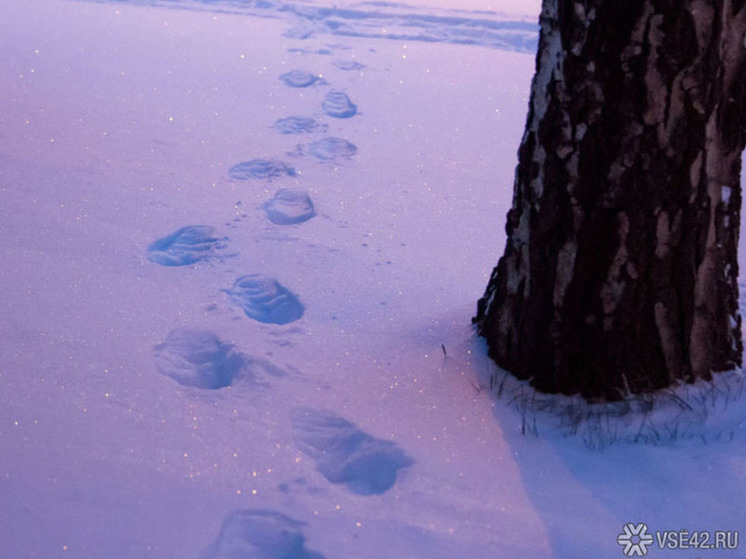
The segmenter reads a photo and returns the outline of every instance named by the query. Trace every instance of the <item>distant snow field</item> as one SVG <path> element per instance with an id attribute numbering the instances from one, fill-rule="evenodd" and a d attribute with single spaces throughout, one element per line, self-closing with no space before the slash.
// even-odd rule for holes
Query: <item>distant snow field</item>
<path id="1" fill-rule="evenodd" d="M 479 0 L 336 1 L 212 0 L 6 0 L 0 16 L 0 221 L 3 235 L 0 286 L 0 558 L 213 559 L 577 559 L 624 557 L 618 538 L 630 523 L 650 531 L 741 531 L 742 541 L 736 550 L 708 550 L 702 557 L 746 557 L 746 452 L 744 382 L 739 372 L 652 398 L 590 410 L 575 399 L 541 397 L 494 367 L 469 322 L 504 243 L 504 216 L 511 203 L 515 154 L 523 131 L 537 35 L 538 1 Z M 648 557 L 700 557 L 696 549 L 661 549 L 654 543 Z"/>

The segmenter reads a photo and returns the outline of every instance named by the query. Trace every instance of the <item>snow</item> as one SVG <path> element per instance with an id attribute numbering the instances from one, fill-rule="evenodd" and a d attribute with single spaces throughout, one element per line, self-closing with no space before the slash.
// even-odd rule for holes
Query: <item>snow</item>
<path id="1" fill-rule="evenodd" d="M 561 413 L 547 411 L 522 383 L 500 380 L 500 399 L 490 393 L 490 377 L 502 379 L 469 322 L 504 243 L 504 216 L 511 203 L 515 155 L 523 130 L 533 69 L 537 4 L 470 0 L 453 10 L 445 0 L 400 3 L 240 2 L 82 2 L 51 0 L 6 0 L 0 19 L 0 206 L 2 235 L 0 277 L 0 557 L 143 559 L 241 557 L 454 559 L 623 557 L 616 538 L 630 521 L 662 530 L 743 530 L 746 492 L 742 382 L 737 374 L 718 385 L 681 388 L 686 401 L 707 403 L 684 411 L 672 395 L 654 415 L 638 409 L 609 423 L 601 416 L 560 424 L 585 409 L 569 398 Z M 323 106 L 339 105 L 345 95 L 343 119 Z M 655 549 L 653 557 L 687 555 Z M 744 557 L 741 550 L 708 556 Z"/>

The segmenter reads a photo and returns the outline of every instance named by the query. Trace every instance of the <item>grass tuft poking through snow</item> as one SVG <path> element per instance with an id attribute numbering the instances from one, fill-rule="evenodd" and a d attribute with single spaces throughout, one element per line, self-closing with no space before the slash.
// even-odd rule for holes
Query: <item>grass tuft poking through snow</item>
<path id="1" fill-rule="evenodd" d="M 631 394 L 617 402 L 591 403 L 579 396 L 550 395 L 538 392 L 525 381 L 518 380 L 505 371 L 499 370 L 490 374 L 489 387 L 499 401 L 505 402 L 519 414 L 521 435 L 576 438 L 591 450 L 602 450 L 614 444 L 641 444 L 659 446 L 672 445 L 707 444 L 734 440 L 738 434 L 742 435 L 746 418 L 746 376 L 741 369 L 715 374 L 712 381 L 699 380 L 694 383 L 685 383 L 652 393 Z"/>

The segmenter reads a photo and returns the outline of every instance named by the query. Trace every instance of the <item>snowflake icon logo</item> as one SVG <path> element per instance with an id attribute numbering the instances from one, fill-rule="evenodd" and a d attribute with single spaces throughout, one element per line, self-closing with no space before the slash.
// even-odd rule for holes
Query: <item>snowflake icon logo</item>
<path id="1" fill-rule="evenodd" d="M 630 557 L 637 556 L 642 557 L 647 554 L 647 547 L 653 544 L 653 536 L 647 533 L 647 526 L 643 523 L 635 525 L 628 523 L 624 525 L 622 533 L 617 536 L 617 543 L 624 547 L 623 552 L 625 556 Z"/>

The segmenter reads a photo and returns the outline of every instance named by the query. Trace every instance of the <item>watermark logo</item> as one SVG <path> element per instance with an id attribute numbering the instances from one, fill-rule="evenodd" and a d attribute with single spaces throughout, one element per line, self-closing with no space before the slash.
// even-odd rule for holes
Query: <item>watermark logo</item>
<path id="1" fill-rule="evenodd" d="M 643 557 L 647 555 L 650 547 L 655 546 L 662 550 L 736 550 L 739 546 L 739 531 L 691 531 L 684 529 L 676 531 L 656 531 L 649 534 L 647 525 L 643 523 L 628 523 L 623 526 L 622 532 L 617 537 L 617 543 L 623 548 L 622 553 L 627 557 Z"/>
<path id="2" fill-rule="evenodd" d="M 633 557 L 635 556 L 642 557 L 646 555 L 648 546 L 652 545 L 654 541 L 653 535 L 648 534 L 646 525 L 642 523 L 635 525 L 631 523 L 624 524 L 622 533 L 618 535 L 617 540 L 618 544 L 624 548 L 623 552 L 626 557 Z"/>

